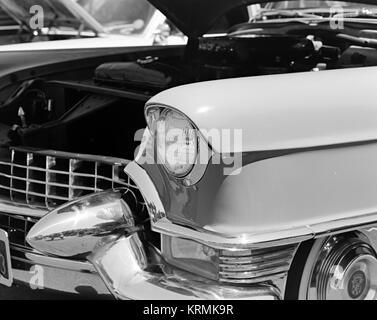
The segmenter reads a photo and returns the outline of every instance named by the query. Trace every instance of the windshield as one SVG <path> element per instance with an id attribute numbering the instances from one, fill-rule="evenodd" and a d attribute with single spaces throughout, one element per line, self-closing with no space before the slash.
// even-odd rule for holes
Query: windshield
<path id="1" fill-rule="evenodd" d="M 115 34 L 138 34 L 143 32 L 151 21 L 157 10 L 146 0 L 78 0 L 78 3 L 100 23 L 107 32 Z"/>

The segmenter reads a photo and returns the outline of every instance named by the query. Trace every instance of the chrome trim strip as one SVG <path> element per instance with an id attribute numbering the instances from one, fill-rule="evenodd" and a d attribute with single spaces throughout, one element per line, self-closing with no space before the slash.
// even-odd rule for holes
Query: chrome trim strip
<path id="1" fill-rule="evenodd" d="M 220 281 L 225 280 L 227 280 L 233 282 L 233 280 L 241 280 L 248 281 L 260 282 L 259 278 L 266 276 L 271 277 L 271 275 L 278 274 L 286 274 L 290 266 L 290 262 L 280 266 L 271 265 L 270 267 L 266 268 L 262 271 L 243 271 L 239 270 L 235 271 L 226 271 L 224 270 L 219 272 L 220 277 L 221 277 Z"/>
<path id="2" fill-rule="evenodd" d="M 216 233 L 202 228 L 198 229 L 190 228 L 176 224 L 168 220 L 166 214 L 163 204 L 153 183 L 146 171 L 135 162 L 132 162 L 126 166 L 125 171 L 137 185 L 145 200 L 148 211 L 152 219 L 152 230 L 169 236 L 187 238 L 207 245 L 218 249 L 237 248 L 261 248 L 280 245 L 292 244 L 315 238 L 349 231 L 375 224 L 377 220 L 377 212 L 361 212 L 350 217 L 345 217 L 334 220 L 308 225 L 295 226 L 290 229 L 272 230 L 267 230 L 264 232 L 249 234 L 229 235 Z"/>
<path id="3" fill-rule="evenodd" d="M 313 231 L 316 237 L 332 235 L 345 232 L 350 231 L 364 227 L 369 227 L 367 226 L 375 225 L 377 220 L 377 212 L 360 212 L 350 217 L 345 217 L 312 225 L 310 227 Z"/>
<path id="4" fill-rule="evenodd" d="M 0 31 L 14 31 L 12 30 L 19 31 L 20 29 L 20 27 L 18 26 L 1 26 L 0 29 Z"/>
<path id="5" fill-rule="evenodd" d="M 223 264 L 230 265 L 234 264 L 235 265 L 246 265 L 258 263 L 263 263 L 267 261 L 273 261 L 284 258 L 288 256 L 293 256 L 297 247 L 293 247 L 291 248 L 285 249 L 270 253 L 261 254 L 255 253 L 250 253 L 249 256 L 226 256 L 222 254 L 219 258 L 220 260 L 220 266 Z"/>
<path id="6" fill-rule="evenodd" d="M 28 250 L 24 248 L 20 247 L 16 245 L 10 245 L 11 252 L 16 250 L 17 256 L 12 254 L 11 258 L 12 260 L 21 261 L 30 264 L 40 265 L 50 267 L 67 270 L 81 272 L 97 273 L 92 264 L 86 261 L 77 261 L 44 255 L 37 251 L 33 249 Z"/>
<path id="7" fill-rule="evenodd" d="M 33 192 L 26 190 L 16 189 L 18 188 L 0 186 L 0 189 L 6 190 L 26 195 L 26 197 L 29 195 L 40 197 L 44 197 L 46 196 L 41 193 Z M 54 195 L 48 195 L 48 198 L 56 200 L 60 200 L 68 202 L 70 199 L 67 197 L 62 197 Z M 45 184 L 43 185 L 51 185 L 49 184 L 43 183 Z"/>
<path id="8" fill-rule="evenodd" d="M 43 209 L 37 208 L 33 208 L 25 204 L 25 205 L 20 204 L 3 200 L 0 197 L 0 212 L 5 212 L 3 213 L 18 215 L 31 217 L 40 218 L 47 214 L 50 211 Z"/>
<path id="9" fill-rule="evenodd" d="M 97 162 L 101 162 L 110 165 L 127 165 L 130 161 L 125 159 L 113 157 L 94 155 L 83 154 L 77 153 L 72 153 L 61 151 L 40 149 L 27 147 L 12 147 L 12 150 L 19 152 L 39 154 L 45 156 L 49 156 L 53 157 L 64 158 L 68 160 L 73 159 L 79 159 L 84 161 Z"/>
<path id="10" fill-rule="evenodd" d="M 287 272 L 283 272 L 281 273 L 271 274 L 266 276 L 262 276 L 258 278 L 242 278 L 238 279 L 232 278 L 224 278 L 220 280 L 221 285 L 222 284 L 243 285 L 255 285 L 268 282 L 276 283 L 283 282 L 282 287 L 285 291 L 285 284 L 286 286 L 285 280 L 287 277 L 288 273 Z"/>
<path id="11" fill-rule="evenodd" d="M 27 253 L 26 251 L 25 255 L 27 259 L 26 259 L 29 263 L 61 269 L 80 272 L 93 273 L 97 273 L 95 269 L 91 263 L 83 261 L 76 261 L 64 259 L 53 257 L 46 256 L 36 253 L 31 253 L 33 252 Z"/>
<path id="12" fill-rule="evenodd" d="M 193 229 L 175 224 L 165 218 L 152 225 L 152 229 L 157 232 L 171 236 L 187 238 L 207 245 L 213 248 L 220 249 L 241 248 L 239 249 L 258 248 L 262 248 L 274 246 L 287 245 L 305 241 L 313 238 L 315 236 L 307 226 L 293 229 L 283 230 L 278 230 L 262 233 L 233 235 L 229 235 L 217 233 L 204 229 Z"/>

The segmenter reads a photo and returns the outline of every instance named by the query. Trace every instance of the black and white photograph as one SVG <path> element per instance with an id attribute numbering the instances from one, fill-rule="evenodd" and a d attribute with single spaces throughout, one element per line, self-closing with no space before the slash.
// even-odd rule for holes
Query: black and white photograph
<path id="1" fill-rule="evenodd" d="M 89 301 L 109 300 L 127 303 L 129 315 L 168 318 L 214 316 L 239 318 L 241 306 L 248 310 L 252 301 L 377 300 L 377 0 L 324 1 L 313 0 L 0 0 L 0 300 L 72 300 Z"/>

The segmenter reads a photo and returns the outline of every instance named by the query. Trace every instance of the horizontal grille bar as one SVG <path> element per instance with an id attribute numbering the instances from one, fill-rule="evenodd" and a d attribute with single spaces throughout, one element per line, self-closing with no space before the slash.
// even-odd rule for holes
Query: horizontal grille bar
<path id="1" fill-rule="evenodd" d="M 281 275 L 287 273 L 289 269 L 298 245 L 291 245 L 289 246 L 262 249 L 233 251 L 227 250 L 222 250 L 220 254 L 219 263 L 219 279 L 221 282 L 234 283 L 253 283 L 263 281 L 263 277 L 270 278 L 274 275 Z"/>

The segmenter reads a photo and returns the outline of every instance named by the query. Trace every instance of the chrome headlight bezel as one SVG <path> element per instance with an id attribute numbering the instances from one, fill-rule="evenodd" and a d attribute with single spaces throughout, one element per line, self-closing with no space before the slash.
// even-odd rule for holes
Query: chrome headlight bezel
<path id="1" fill-rule="evenodd" d="M 162 161 L 162 164 L 167 173 L 185 186 L 191 186 L 196 184 L 200 181 L 204 174 L 210 159 L 213 155 L 213 152 L 209 145 L 203 137 L 199 130 L 190 118 L 178 110 L 169 106 L 154 104 L 150 104 L 145 107 L 145 118 L 147 122 L 149 130 L 154 142 L 154 151 L 160 161 L 161 161 L 157 148 L 158 148 L 157 124 L 160 118 L 169 112 L 176 114 L 186 121 L 195 134 L 195 160 L 185 172 L 175 172 Z"/>

